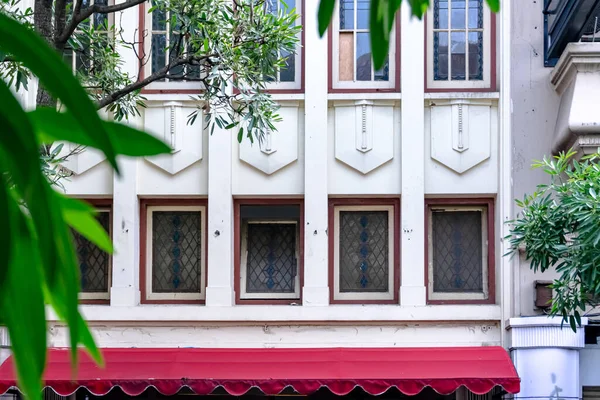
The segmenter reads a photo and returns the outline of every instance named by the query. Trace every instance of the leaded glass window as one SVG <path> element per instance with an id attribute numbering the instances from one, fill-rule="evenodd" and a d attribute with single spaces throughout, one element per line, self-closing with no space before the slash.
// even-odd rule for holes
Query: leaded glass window
<path id="1" fill-rule="evenodd" d="M 108 299 L 108 295 L 110 284 L 110 280 L 111 256 L 73 229 L 74 245 L 80 270 L 80 278 L 82 298 L 87 299 Z M 109 210 L 105 209 L 98 210 L 97 219 L 101 226 L 110 234 L 110 224 L 111 214 Z"/>
<path id="2" fill-rule="evenodd" d="M 263 205 L 244 205 L 240 207 L 241 225 L 241 242 L 240 261 L 241 299 L 299 299 L 299 275 L 298 271 L 299 249 L 299 225 L 300 207 L 296 205 L 269 206 Z"/>
<path id="3" fill-rule="evenodd" d="M 431 207 L 429 213 L 429 257 L 430 297 L 441 299 L 480 299 L 487 296 L 487 212 L 485 207 L 447 207 L 441 208 Z"/>
<path id="4" fill-rule="evenodd" d="M 275 89 L 294 88 L 299 88 L 301 62 L 300 55 L 301 48 L 298 48 L 295 53 L 290 53 L 286 52 L 277 54 L 278 57 L 285 58 L 285 66 L 277 71 L 276 76 L 266 77 L 267 82 L 273 82 L 268 86 Z M 287 14 L 293 12 L 298 15 L 301 13 L 299 0 L 265 0 L 265 5 L 266 11 L 274 15 Z M 296 24 L 300 23 L 300 19 L 296 19 Z M 298 85 L 295 84 L 297 81 Z"/>
<path id="5" fill-rule="evenodd" d="M 393 223 L 394 207 L 386 205 L 376 206 L 340 206 L 334 207 L 334 274 L 335 300 L 386 300 L 393 299 L 394 293 L 394 238 Z"/>

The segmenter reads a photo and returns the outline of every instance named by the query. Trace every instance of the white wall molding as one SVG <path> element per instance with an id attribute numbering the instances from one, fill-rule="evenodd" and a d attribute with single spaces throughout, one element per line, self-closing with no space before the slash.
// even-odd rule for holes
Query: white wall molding
<path id="1" fill-rule="evenodd" d="M 554 348 L 569 348 L 574 349 L 585 347 L 585 338 L 583 326 L 587 325 L 587 318 L 582 318 L 582 327 L 573 332 L 568 322 L 562 324 L 562 317 L 544 317 L 512 318 L 508 320 L 507 328 L 511 337 L 510 346 L 511 349 L 529 348 L 541 348 L 545 347 Z"/>

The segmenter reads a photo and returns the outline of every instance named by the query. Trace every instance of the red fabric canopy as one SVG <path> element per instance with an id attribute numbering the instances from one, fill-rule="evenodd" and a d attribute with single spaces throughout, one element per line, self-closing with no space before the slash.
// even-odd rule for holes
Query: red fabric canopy
<path id="1" fill-rule="evenodd" d="M 449 394 L 463 385 L 476 394 L 485 394 L 498 385 L 511 394 L 519 392 L 520 380 L 506 351 L 500 347 L 457 347 L 453 348 L 396 348 L 248 349 L 154 348 L 103 348 L 105 368 L 97 367 L 87 354 L 81 353 L 76 380 L 73 381 L 68 349 L 50 349 L 45 377 L 46 385 L 62 396 L 66 396 L 83 386 L 95 395 L 104 395 L 117 385 L 128 395 L 138 395 L 151 386 L 166 395 L 176 394 L 185 385 L 198 394 L 209 394 L 219 386 L 232 395 L 242 395 L 255 386 L 268 395 L 276 395 L 289 386 L 301 394 L 310 394 L 325 386 L 336 395 L 345 395 L 358 386 L 373 395 L 380 394 L 395 386 L 406 395 L 415 395 L 428 386 L 442 394 Z M 16 386 L 12 357 L 0 366 L 0 393 L 4 393 L 10 388 Z"/>

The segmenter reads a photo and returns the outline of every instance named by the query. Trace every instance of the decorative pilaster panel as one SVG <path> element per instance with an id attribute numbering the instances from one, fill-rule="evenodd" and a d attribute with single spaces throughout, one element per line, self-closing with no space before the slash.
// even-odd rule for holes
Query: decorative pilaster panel
<path id="1" fill-rule="evenodd" d="M 266 132 L 262 140 L 257 142 L 256 139 L 253 143 L 245 137 L 239 145 L 239 154 L 240 160 L 259 170 L 268 175 L 275 173 L 298 159 L 298 147 L 299 133 L 298 122 L 299 102 L 286 102 L 281 104 L 279 111 L 282 120 L 274 124 L 276 129 L 275 132 Z"/>
<path id="2" fill-rule="evenodd" d="M 367 174 L 380 166 L 393 159 L 394 155 L 394 101 L 372 101 L 362 100 L 354 102 L 338 102 L 334 103 L 335 111 L 335 155 L 336 159 L 364 174 Z"/>
<path id="3" fill-rule="evenodd" d="M 457 173 L 461 174 L 490 158 L 491 154 L 491 113 L 492 103 L 488 100 L 473 100 L 461 99 L 459 100 L 438 100 L 430 102 L 431 150 L 431 158 Z"/>
<path id="4" fill-rule="evenodd" d="M 193 124 L 188 124 L 188 116 L 198 109 L 194 106 L 189 106 L 179 102 L 168 102 L 150 105 L 145 112 L 145 130 L 153 134 L 171 146 L 172 152 L 168 154 L 146 157 L 147 161 L 169 173 L 175 175 L 193 164 L 202 160 L 203 155 L 202 136 L 204 132 L 202 115 L 198 116 Z"/>
<path id="5" fill-rule="evenodd" d="M 511 348 L 515 349 L 522 348 L 538 348 L 542 347 L 563 348 L 581 348 L 585 347 L 585 336 L 583 327 L 577 329 L 577 332 L 573 332 L 568 323 L 562 324 L 562 317 L 556 317 L 552 318 L 544 316 L 542 317 L 520 318 L 514 318 L 510 319 Z M 587 319 L 583 317 L 582 322 L 583 326 L 587 324 Z"/>

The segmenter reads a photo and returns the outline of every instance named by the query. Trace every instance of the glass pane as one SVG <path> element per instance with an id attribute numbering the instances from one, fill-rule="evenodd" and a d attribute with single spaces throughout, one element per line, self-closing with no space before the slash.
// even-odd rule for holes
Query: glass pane
<path id="1" fill-rule="evenodd" d="M 295 78 L 295 54 L 290 54 L 286 52 L 282 52 L 282 57 L 287 57 L 285 61 L 286 66 L 280 70 L 280 82 L 294 82 Z"/>
<path id="2" fill-rule="evenodd" d="M 152 13 L 152 29 L 155 31 L 166 31 L 166 20 L 167 18 L 165 10 L 157 8 Z"/>
<path id="3" fill-rule="evenodd" d="M 341 211 L 339 225 L 339 282 L 340 292 L 387 292 L 389 288 L 389 250 L 388 211 Z"/>
<path id="4" fill-rule="evenodd" d="M 448 32 L 434 32 L 434 55 L 433 59 L 434 75 L 434 80 L 448 80 Z"/>
<path id="5" fill-rule="evenodd" d="M 94 26 L 96 29 L 100 29 L 102 30 L 106 29 L 106 28 L 108 24 L 108 15 L 106 14 L 94 13 L 93 16 Z M 94 3 L 100 5 L 104 6 L 108 5 L 108 1 L 106 0 L 95 0 Z"/>
<path id="6" fill-rule="evenodd" d="M 77 71 L 84 74 L 88 73 L 91 66 L 90 41 L 89 37 L 85 35 L 78 35 L 78 39 L 81 45 L 81 47 L 75 50 L 76 62 L 75 67 Z"/>
<path id="7" fill-rule="evenodd" d="M 340 30 L 349 29 L 354 29 L 354 0 L 340 0 Z"/>
<path id="8" fill-rule="evenodd" d="M 339 81 L 354 81 L 354 34 L 351 32 L 344 32 L 340 33 L 339 40 Z"/>
<path id="9" fill-rule="evenodd" d="M 154 211 L 152 217 L 152 291 L 158 293 L 200 293 L 201 263 L 201 214 L 196 211 Z"/>
<path id="10" fill-rule="evenodd" d="M 483 214 L 479 211 L 466 211 L 454 212 L 434 211 L 432 215 L 432 241 L 433 247 L 432 251 L 433 259 L 434 292 L 483 292 L 482 257 L 482 226 L 481 219 Z"/>
<path id="11" fill-rule="evenodd" d="M 277 4 L 279 0 L 265 0 L 265 12 L 268 13 L 275 15 L 279 14 L 278 13 L 278 9 Z"/>
<path id="12" fill-rule="evenodd" d="M 73 69 L 73 50 L 70 48 L 66 48 L 63 52 L 63 58 L 64 62 L 68 65 L 69 69 Z"/>
<path id="13" fill-rule="evenodd" d="M 165 56 L 166 52 L 166 34 L 153 34 L 152 37 L 151 49 L 152 65 L 152 73 L 156 72 L 162 68 L 166 65 L 166 60 Z"/>
<path id="14" fill-rule="evenodd" d="M 370 0 L 357 0 L 357 29 L 369 29 L 369 22 L 370 4 Z"/>
<path id="15" fill-rule="evenodd" d="M 448 29 L 448 0 L 434 0 L 434 29 Z"/>
<path id="16" fill-rule="evenodd" d="M 109 284 L 108 280 L 110 263 L 110 255 L 99 248 L 77 232 L 72 230 L 75 242 L 74 246 L 76 250 L 80 270 L 81 282 L 81 291 L 87 293 L 104 293 L 108 292 Z M 109 233 L 110 213 L 106 212 L 100 212 L 97 217 L 98 223 Z"/>
<path id="17" fill-rule="evenodd" d="M 182 39 L 181 35 L 173 34 L 170 35 L 169 52 L 169 59 L 172 60 L 176 58 L 180 55 L 180 51 L 178 51 L 179 47 L 179 43 Z M 184 65 L 180 65 L 170 69 L 169 75 L 173 77 L 184 77 Z"/>
<path id="18" fill-rule="evenodd" d="M 464 29 L 466 20 L 465 0 L 452 0 L 451 5 L 451 29 Z"/>
<path id="19" fill-rule="evenodd" d="M 468 27 L 471 29 L 481 29 L 483 26 L 483 5 L 482 0 L 469 0 L 469 12 L 468 16 L 469 20 Z"/>
<path id="20" fill-rule="evenodd" d="M 389 79 L 389 57 L 387 57 L 384 66 L 379 70 L 375 71 L 375 81 L 388 81 Z"/>
<path id="21" fill-rule="evenodd" d="M 466 37 L 466 32 L 451 32 L 451 74 L 452 80 L 465 80 L 466 54 L 465 55 L 466 45 L 465 41 Z"/>
<path id="22" fill-rule="evenodd" d="M 292 10 L 296 8 L 296 1 L 294 0 L 279 0 L 280 2 L 280 7 L 284 13 L 288 13 Z"/>
<path id="23" fill-rule="evenodd" d="M 483 80 L 483 32 L 469 32 L 469 80 Z"/>
<path id="24" fill-rule="evenodd" d="M 372 65 L 371 60 L 371 54 L 369 33 L 365 32 L 357 33 L 356 44 L 356 80 L 361 81 L 372 81 L 371 72 Z"/>
<path id="25" fill-rule="evenodd" d="M 247 293 L 295 293 L 296 264 L 296 224 L 263 224 L 247 223 L 247 258 L 246 289 Z"/>

